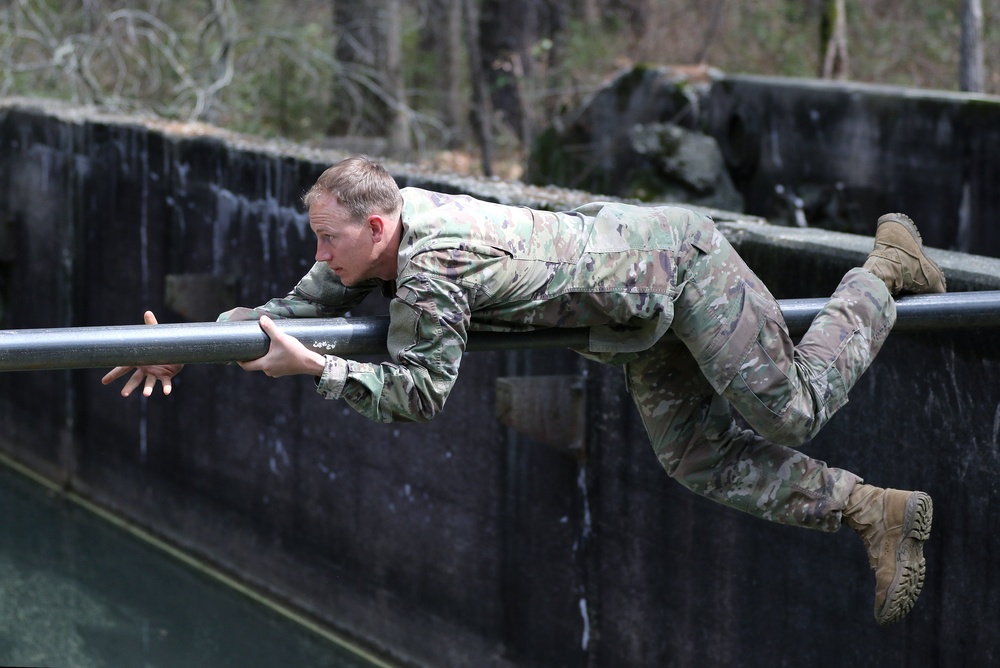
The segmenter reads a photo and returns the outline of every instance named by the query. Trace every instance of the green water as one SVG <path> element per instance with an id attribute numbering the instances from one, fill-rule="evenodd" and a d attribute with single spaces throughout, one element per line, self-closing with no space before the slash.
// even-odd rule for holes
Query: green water
<path id="1" fill-rule="evenodd" d="M 6 467 L 0 465 L 0 665 L 86 668 L 91 667 L 273 667 L 277 666 L 359 668 L 372 665 L 327 639 L 194 569 Z"/>

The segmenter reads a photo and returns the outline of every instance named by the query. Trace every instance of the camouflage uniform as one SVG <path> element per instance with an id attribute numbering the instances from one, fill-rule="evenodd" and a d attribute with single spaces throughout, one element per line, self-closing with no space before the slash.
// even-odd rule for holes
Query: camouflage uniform
<path id="1" fill-rule="evenodd" d="M 592 328 L 587 357 L 624 366 L 629 391 L 639 410 L 659 461 L 670 475 L 699 494 L 769 520 L 836 531 L 847 497 L 860 478 L 791 449 L 810 439 L 847 399 L 847 392 L 874 357 L 894 322 L 895 305 L 882 281 L 863 269 L 851 270 L 797 347 L 793 347 L 775 300 L 707 217 L 686 209 L 597 203 L 564 213 L 542 212 L 406 187 L 402 212 L 403 227 L 396 283 L 344 287 L 326 265 L 318 262 L 286 298 L 273 300 L 255 310 L 239 309 L 223 314 L 222 319 L 257 317 L 264 312 L 280 317 L 329 317 L 341 315 L 379 286 L 392 295 L 388 344 L 392 362 L 373 364 L 328 356 L 317 390 L 327 398 L 341 398 L 373 421 L 428 420 L 441 410 L 457 376 L 469 330 L 509 331 L 566 326 Z M 755 431 L 738 429 L 729 407 L 734 406 Z"/>

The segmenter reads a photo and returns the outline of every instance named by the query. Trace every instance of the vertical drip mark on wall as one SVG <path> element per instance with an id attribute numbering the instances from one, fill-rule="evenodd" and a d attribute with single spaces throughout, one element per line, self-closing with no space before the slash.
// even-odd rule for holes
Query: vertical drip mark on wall
<path id="1" fill-rule="evenodd" d="M 140 183 L 140 224 L 139 228 L 140 246 L 141 293 L 145 304 L 149 304 L 151 300 L 150 289 L 148 222 L 149 202 L 149 179 L 148 132 L 138 132 L 138 144 L 140 168 L 137 175 Z M 139 451 L 140 463 L 145 464 L 147 453 L 147 424 L 148 402 L 143 398 L 140 402 L 139 431 Z"/>
<path id="2" fill-rule="evenodd" d="M 589 539 L 591 532 L 591 516 L 588 491 L 586 479 L 586 459 L 580 458 L 578 466 L 578 472 L 577 483 L 581 495 L 583 516 L 583 524 L 581 530 L 581 542 Z"/>
<path id="3" fill-rule="evenodd" d="M 141 254 L 141 282 L 143 299 L 145 303 L 150 303 L 149 282 L 148 232 L 149 184 L 148 144 L 148 132 L 139 132 L 139 157 L 141 168 L 138 175 L 141 193 L 140 206 L 140 226 L 139 230 Z"/>
<path id="4" fill-rule="evenodd" d="M 144 397 L 140 399 L 139 434 L 139 447 L 140 463 L 145 464 L 147 453 L 147 427 L 148 401 Z"/>
<path id="5" fill-rule="evenodd" d="M 995 411 L 992 431 L 991 436 L 991 442 L 994 453 L 996 456 L 998 449 L 998 439 L 1000 439 L 1000 404 L 998 404 Z"/>
<path id="6" fill-rule="evenodd" d="M 74 131 L 62 124 L 58 129 L 57 146 L 44 148 L 40 154 L 43 179 L 41 193 L 54 201 L 61 200 L 68 214 L 58 225 L 65 225 L 61 241 L 62 263 L 58 302 L 61 302 L 63 311 L 62 320 L 68 326 L 75 324 L 76 299 L 75 288 L 77 284 L 76 273 L 80 265 L 77 256 L 82 230 L 76 214 L 80 195 L 71 176 L 67 173 L 69 169 L 66 156 L 73 155 Z M 76 477 L 77 454 L 73 441 L 78 411 L 78 399 L 77 388 L 72 371 L 64 371 L 64 427 L 61 433 L 59 451 L 60 464 L 67 474 L 67 481 Z M 39 144 L 32 148 L 42 148 Z"/>
<path id="7" fill-rule="evenodd" d="M 967 253 L 971 251 L 972 223 L 971 200 L 971 184 L 967 181 L 963 184 L 962 195 L 958 213 L 958 226 L 955 244 L 956 250 Z"/>
<path id="8" fill-rule="evenodd" d="M 771 158 L 772 163 L 775 168 L 780 169 L 783 167 L 783 163 L 780 148 L 780 135 L 777 127 L 773 121 L 770 126 L 769 139 Z"/>
<path id="9" fill-rule="evenodd" d="M 229 232 L 231 224 L 236 218 L 239 213 L 239 203 L 232 193 L 216 184 L 211 184 L 210 188 L 216 199 L 216 213 L 212 228 L 212 241 L 213 273 L 224 273 L 225 261 Z"/>
<path id="10" fill-rule="evenodd" d="M 589 543 L 592 531 L 592 523 L 587 478 L 586 458 L 580 457 L 578 461 L 578 469 L 577 484 L 580 495 L 582 521 L 579 538 L 576 542 L 577 548 L 577 560 L 581 576 L 579 588 L 580 597 L 579 606 L 583 623 L 581 638 L 581 649 L 587 651 L 590 640 L 590 619 L 587 602 L 587 593 L 588 571 L 587 567 Z"/>
<path id="11" fill-rule="evenodd" d="M 190 165 L 179 160 L 175 161 L 169 161 L 165 151 L 164 164 L 164 173 L 168 174 L 172 172 L 175 175 L 174 180 L 174 201 L 173 208 L 176 218 L 180 237 L 178 242 L 183 243 L 184 236 L 186 235 L 186 221 L 183 203 L 188 201 L 187 182 L 187 176 L 190 170 Z"/>

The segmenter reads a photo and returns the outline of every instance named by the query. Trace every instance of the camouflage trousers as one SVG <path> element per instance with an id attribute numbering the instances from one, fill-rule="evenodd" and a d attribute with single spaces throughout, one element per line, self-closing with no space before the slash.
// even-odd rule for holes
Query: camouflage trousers
<path id="1" fill-rule="evenodd" d="M 680 269 L 682 290 L 676 302 L 672 332 L 625 366 L 627 385 L 643 420 L 658 460 L 670 476 L 700 495 L 767 520 L 828 531 L 838 530 L 847 498 L 860 477 L 794 450 L 814 436 L 847 400 L 847 394 L 880 349 L 895 320 L 895 304 L 881 279 L 860 268 L 849 272 L 796 346 L 792 342 L 773 296 L 719 233 L 710 248 L 706 243 Z M 741 428 L 733 417 L 734 408 L 752 429 Z"/>

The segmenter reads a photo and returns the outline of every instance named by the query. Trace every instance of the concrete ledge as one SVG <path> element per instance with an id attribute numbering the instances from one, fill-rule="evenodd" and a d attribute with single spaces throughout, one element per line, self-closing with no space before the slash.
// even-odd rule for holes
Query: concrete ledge
<path id="1" fill-rule="evenodd" d="M 766 224 L 751 224 L 735 222 L 722 222 L 719 226 L 727 238 L 745 256 L 766 253 L 771 262 L 794 264 L 797 257 L 807 257 L 811 263 L 818 260 L 837 267 L 836 272 L 840 276 L 849 268 L 861 265 L 872 248 L 872 237 L 810 228 L 796 228 Z M 944 271 L 950 291 L 1000 290 L 1000 259 L 928 247 L 927 252 Z M 779 285 L 785 282 L 776 276 L 774 280 Z M 764 263 L 763 258 L 758 258 L 757 264 Z M 786 293 L 792 286 L 778 292 Z M 819 295 L 795 295 L 800 296 L 823 296 Z"/>

